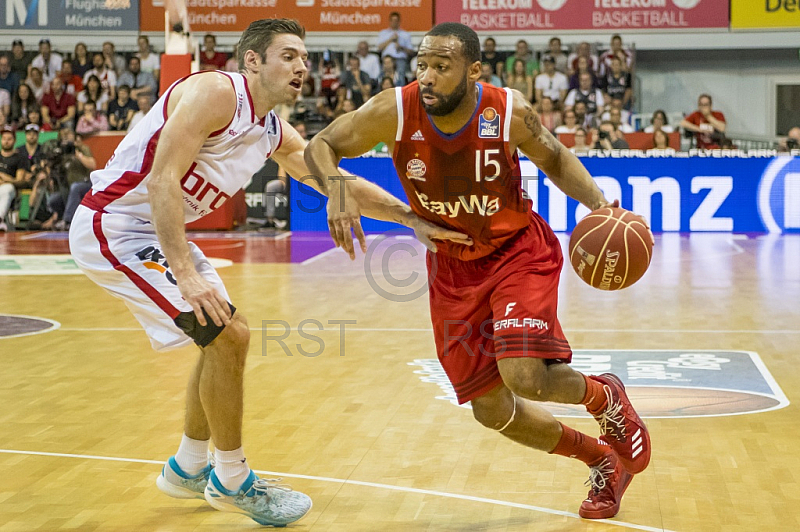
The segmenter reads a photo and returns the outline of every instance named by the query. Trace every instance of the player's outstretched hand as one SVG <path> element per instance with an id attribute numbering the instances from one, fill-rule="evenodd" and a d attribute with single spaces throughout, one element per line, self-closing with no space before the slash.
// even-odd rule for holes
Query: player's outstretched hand
<path id="1" fill-rule="evenodd" d="M 437 226 L 421 218 L 416 217 L 409 226 L 413 229 L 418 240 L 432 252 L 437 252 L 436 244 L 431 240 L 448 240 L 468 246 L 472 246 L 473 242 L 468 235 L 458 232 Z"/>
<path id="2" fill-rule="evenodd" d="M 359 242 L 362 252 L 366 253 L 367 249 L 366 238 L 360 223 L 361 214 L 359 206 L 344 183 L 344 179 L 332 181 L 328 195 L 327 212 L 329 229 L 335 245 L 344 249 L 353 261 L 355 257 L 352 234 L 354 233 Z"/>
<path id="3" fill-rule="evenodd" d="M 186 301 L 191 305 L 200 325 L 205 327 L 207 322 L 202 311 L 203 308 L 218 327 L 230 325 L 231 319 L 230 306 L 223 296 L 205 279 L 194 270 L 177 281 L 180 292 Z"/>

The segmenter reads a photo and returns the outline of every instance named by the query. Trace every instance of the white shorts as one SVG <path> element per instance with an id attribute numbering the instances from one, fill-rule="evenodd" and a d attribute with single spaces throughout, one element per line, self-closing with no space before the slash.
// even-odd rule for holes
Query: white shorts
<path id="1" fill-rule="evenodd" d="M 137 219 L 126 215 L 97 212 L 82 205 L 77 209 L 70 228 L 69 239 L 71 253 L 76 263 L 90 279 L 116 297 L 122 299 L 145 330 L 155 350 L 164 351 L 188 345 L 194 341 L 174 323 L 174 319 L 181 313 L 194 311 L 183 298 L 168 268 L 152 224 Z M 221 293 L 226 300 L 230 300 L 221 278 L 199 248 L 189 241 L 190 249 L 194 264 L 199 274 Z"/>

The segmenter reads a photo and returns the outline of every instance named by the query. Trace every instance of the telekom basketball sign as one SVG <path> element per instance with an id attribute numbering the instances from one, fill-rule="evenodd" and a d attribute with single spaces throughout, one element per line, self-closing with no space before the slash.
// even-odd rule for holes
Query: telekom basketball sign
<path id="1" fill-rule="evenodd" d="M 402 29 L 409 31 L 427 31 L 432 25 L 433 0 L 187 0 L 188 19 L 192 30 L 198 32 L 242 32 L 253 21 L 269 17 L 293 18 L 299 20 L 308 31 L 345 32 L 379 31 L 389 26 L 389 14 L 396 11 L 402 15 Z M 164 19 L 163 0 L 142 0 L 141 31 L 163 31 Z"/>
<path id="2" fill-rule="evenodd" d="M 604 30 L 647 30 L 713 28 L 728 28 L 729 0 L 436 0 L 436 22 L 460 22 L 476 30 L 491 31 L 513 31 Z"/>

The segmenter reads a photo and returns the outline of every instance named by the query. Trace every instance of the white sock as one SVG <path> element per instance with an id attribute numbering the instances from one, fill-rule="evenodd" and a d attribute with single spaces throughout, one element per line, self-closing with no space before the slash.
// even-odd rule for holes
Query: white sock
<path id="1" fill-rule="evenodd" d="M 187 474 L 191 476 L 195 476 L 204 468 L 208 465 L 208 452 L 209 440 L 204 441 L 191 439 L 184 434 L 178 450 L 175 455 L 175 459 L 181 469 Z"/>
<path id="2" fill-rule="evenodd" d="M 215 450 L 215 459 L 216 461 L 215 472 L 218 479 L 225 489 L 232 491 L 237 491 L 247 479 L 250 473 L 250 469 L 245 457 L 242 447 L 235 450 L 227 451 Z"/>

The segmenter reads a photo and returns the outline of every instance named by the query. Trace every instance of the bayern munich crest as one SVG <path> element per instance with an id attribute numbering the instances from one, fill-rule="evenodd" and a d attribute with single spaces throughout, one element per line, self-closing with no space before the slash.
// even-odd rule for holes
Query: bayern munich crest
<path id="1" fill-rule="evenodd" d="M 425 164 L 421 159 L 416 158 L 410 160 L 407 164 L 407 171 L 406 175 L 408 179 L 413 179 L 423 181 L 425 181 L 424 175 L 425 175 L 427 169 Z"/>

